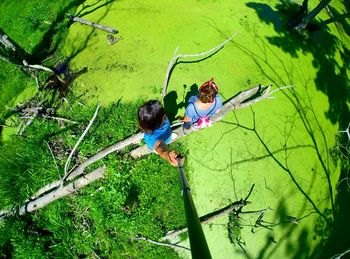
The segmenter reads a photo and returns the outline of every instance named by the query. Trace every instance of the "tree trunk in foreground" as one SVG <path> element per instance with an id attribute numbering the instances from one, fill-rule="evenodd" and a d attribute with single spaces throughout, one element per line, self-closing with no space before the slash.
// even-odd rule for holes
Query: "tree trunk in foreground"
<path id="1" fill-rule="evenodd" d="M 101 166 L 92 172 L 85 175 L 65 186 L 60 187 L 44 195 L 33 200 L 28 200 L 24 205 L 17 209 L 8 210 L 4 210 L 0 211 L 0 221 L 11 215 L 23 215 L 29 212 L 32 212 L 45 206 L 54 201 L 73 193 L 77 191 L 81 188 L 99 179 L 104 177 L 104 175 L 106 168 Z"/>

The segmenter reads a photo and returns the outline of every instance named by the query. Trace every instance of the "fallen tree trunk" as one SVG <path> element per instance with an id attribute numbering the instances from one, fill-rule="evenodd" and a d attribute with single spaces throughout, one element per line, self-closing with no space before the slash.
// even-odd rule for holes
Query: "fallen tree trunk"
<path id="1" fill-rule="evenodd" d="M 70 20 L 74 22 L 79 22 L 81 24 L 87 25 L 95 28 L 100 29 L 107 32 L 114 34 L 118 33 L 119 32 L 115 29 L 111 27 L 95 23 L 82 18 L 71 15 L 69 15 Z"/>
<path id="2" fill-rule="evenodd" d="M 271 94 L 276 91 L 285 88 L 285 86 L 270 92 L 270 87 L 258 86 L 239 93 L 230 100 L 225 103 L 220 112 L 212 117 L 212 122 L 216 122 L 222 119 L 226 113 L 235 109 L 246 107 L 266 98 L 272 98 Z M 68 174 L 65 180 L 68 181 L 72 181 L 83 174 L 85 169 L 89 166 L 113 152 L 119 151 L 131 145 L 139 144 L 143 138 L 143 133 L 138 133 L 124 140 L 110 146 L 102 150 L 84 161 Z M 53 193 L 57 188 L 61 186 L 62 181 L 58 180 L 47 185 L 38 190 L 31 200 L 37 200 L 48 195 Z M 149 149 L 145 146 L 142 146 L 131 151 L 131 156 L 136 158 L 150 153 Z M 179 135 L 171 142 L 173 142 L 182 137 L 185 136 L 181 126 L 173 131 Z M 9 216 L 8 211 L 5 211 L 6 216 L 1 216 L 5 213 L 0 211 L 0 219 Z M 86 177 L 85 176 L 76 179 L 76 182 Z M 29 212 L 28 210 L 24 210 L 25 212 Z"/>
<path id="3" fill-rule="evenodd" d="M 104 175 L 106 168 L 104 167 L 100 167 L 92 172 L 87 174 L 72 182 L 65 186 L 62 186 L 48 193 L 33 200 L 28 200 L 24 205 L 17 209 L 8 210 L 4 210 L 0 211 L 0 221 L 10 216 L 15 215 L 23 215 L 29 212 L 32 212 L 41 208 L 53 202 L 54 201 L 66 196 L 75 192 L 81 188 L 99 179 L 104 177 Z"/>
<path id="4" fill-rule="evenodd" d="M 131 145 L 140 143 L 143 138 L 143 133 L 138 133 L 124 140 L 110 146 L 104 149 L 97 153 L 93 156 L 89 158 L 84 161 L 73 170 L 69 173 L 65 180 L 69 181 L 72 180 L 84 173 L 84 170 L 90 165 L 94 163 L 112 153 L 123 149 L 126 147 Z M 56 188 L 61 185 L 61 180 L 58 180 L 47 185 L 38 190 L 34 197 L 36 197 L 44 193 L 49 191 L 54 188 Z"/>
<path id="5" fill-rule="evenodd" d="M 216 114 L 211 117 L 211 123 L 215 123 L 219 121 L 229 112 L 237 109 L 244 108 L 264 99 L 268 98 L 272 98 L 271 94 L 277 90 L 284 89 L 280 88 L 270 92 L 270 86 L 265 87 L 260 85 L 259 86 L 243 91 L 239 93 L 224 104 L 219 113 Z M 148 147 L 145 145 L 135 149 L 130 152 L 130 155 L 134 158 L 138 158 L 151 153 Z M 176 141 L 180 138 L 184 137 L 185 135 L 183 131 L 182 126 L 180 126 L 172 131 L 177 134 L 177 137 L 170 141 L 172 142 Z M 185 134 L 187 135 L 193 132 L 192 128 Z"/>
<path id="6" fill-rule="evenodd" d="M 269 88 L 263 88 L 258 86 L 240 93 L 224 104 L 224 105 L 219 113 L 213 116 L 211 120 L 214 122 L 221 120 L 224 115 L 228 112 L 239 108 L 243 108 L 268 97 L 275 91 L 269 92 Z M 110 146 L 104 149 L 97 153 L 93 156 L 84 161 L 73 170 L 69 174 L 66 180 L 72 180 L 82 174 L 87 166 L 88 166 L 107 156 L 108 155 L 113 152 L 119 151 L 131 145 L 135 145 L 140 143 L 143 138 L 143 133 L 138 133 L 124 140 Z M 131 151 L 130 155 L 135 158 L 143 156 L 149 154 L 150 152 L 147 146 L 142 146 Z M 36 197 L 54 188 L 56 188 L 60 185 L 61 181 L 56 181 L 45 186 L 40 189 L 35 195 Z M 173 131 L 178 134 L 177 138 L 171 141 L 173 142 L 184 136 L 183 132 L 181 126 Z M 261 96 L 252 100 L 245 102 L 243 101 L 253 97 L 257 94 L 262 92 L 262 91 L 266 92 Z"/>

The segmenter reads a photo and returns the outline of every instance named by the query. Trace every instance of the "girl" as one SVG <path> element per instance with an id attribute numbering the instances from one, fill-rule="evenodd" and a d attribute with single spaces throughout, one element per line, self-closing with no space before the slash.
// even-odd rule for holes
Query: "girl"
<path id="1" fill-rule="evenodd" d="M 213 81 L 213 79 L 209 80 L 211 81 L 206 82 L 199 88 L 199 92 L 196 96 L 192 96 L 189 100 L 189 104 L 186 108 L 186 111 L 184 119 L 184 129 L 187 130 L 192 126 L 194 130 L 197 130 L 206 127 L 210 127 L 211 123 L 209 118 L 214 114 L 219 112 L 221 107 L 222 107 L 222 103 L 221 98 L 217 95 L 218 91 L 218 87 L 216 85 Z"/>

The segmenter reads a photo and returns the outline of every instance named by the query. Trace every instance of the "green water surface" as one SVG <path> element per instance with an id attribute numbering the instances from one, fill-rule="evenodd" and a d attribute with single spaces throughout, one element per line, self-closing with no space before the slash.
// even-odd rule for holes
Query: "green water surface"
<path id="1" fill-rule="evenodd" d="M 328 155 L 335 143 L 342 103 L 330 103 L 330 93 L 325 85 L 345 72 L 349 75 L 341 58 L 341 42 L 348 45 L 349 37 L 339 35 L 334 25 L 328 26 L 334 36 L 326 39 L 333 49 L 333 53 L 302 44 L 298 45 L 282 28 L 282 21 L 274 7 L 279 1 L 178 0 L 174 1 L 124 0 L 114 2 L 85 15 L 86 19 L 116 28 L 120 32 L 115 36 L 123 38 L 113 46 L 107 43 L 105 32 L 78 24 L 73 24 L 64 45 L 64 54 L 71 59 L 71 69 L 78 70 L 87 67 L 89 71 L 75 80 L 74 91 L 85 94 L 93 104 L 99 100 L 104 104 L 117 101 L 130 102 L 139 99 L 159 99 L 168 64 L 177 46 L 180 54 L 200 53 L 218 45 L 234 33 L 240 32 L 235 38 L 216 54 L 199 62 L 178 63 L 171 74 L 165 106 L 180 116 L 184 111 L 184 106 L 179 104 L 184 101 L 185 94 L 212 77 L 219 86 L 221 95 L 224 100 L 243 90 L 259 84 L 274 84 L 273 89 L 290 84 L 294 88 L 272 94 L 277 98 L 264 100 L 252 106 L 227 115 L 224 120 L 207 129 L 190 135 L 182 140 L 188 149 L 187 162 L 191 169 L 188 176 L 199 215 L 204 215 L 245 197 L 254 183 L 255 187 L 249 199 L 250 203 L 242 211 L 253 211 L 271 208 L 265 212 L 264 220 L 277 225 L 270 230 L 261 227 L 251 231 L 259 214 L 243 214 L 241 236 L 247 254 L 237 245 L 232 244 L 228 238 L 227 217 L 220 218 L 205 226 L 204 230 L 213 258 L 292 258 L 307 258 L 328 230 L 325 221 L 320 214 L 331 221 L 331 195 L 335 196 L 335 185 L 339 176 L 339 165 Z M 253 128 L 253 111 L 255 118 L 255 127 L 261 141 L 254 132 L 232 124 L 237 118 L 242 125 Z M 333 63 L 329 75 L 324 76 L 322 67 L 330 59 Z M 298 95 L 302 110 L 296 109 L 293 91 Z M 298 218 L 298 224 L 290 223 L 290 216 Z M 266 147 L 274 154 L 275 159 L 269 156 Z M 180 252 L 181 257 L 190 257 L 186 253 Z M 195 59 L 184 59 L 181 61 L 199 61 Z M 327 17 L 327 13 L 321 13 L 320 17 Z M 327 36 L 319 34 L 314 36 L 322 38 Z"/>

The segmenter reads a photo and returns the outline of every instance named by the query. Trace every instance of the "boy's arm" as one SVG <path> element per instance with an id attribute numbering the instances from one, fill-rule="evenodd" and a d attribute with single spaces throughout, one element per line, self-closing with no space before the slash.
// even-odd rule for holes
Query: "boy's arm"
<path id="1" fill-rule="evenodd" d="M 176 161 L 177 154 L 174 150 L 170 151 L 167 145 L 161 140 L 157 140 L 154 146 L 154 150 L 159 154 L 159 156 L 168 161 L 171 165 L 176 166 L 177 166 L 177 159 Z"/>

